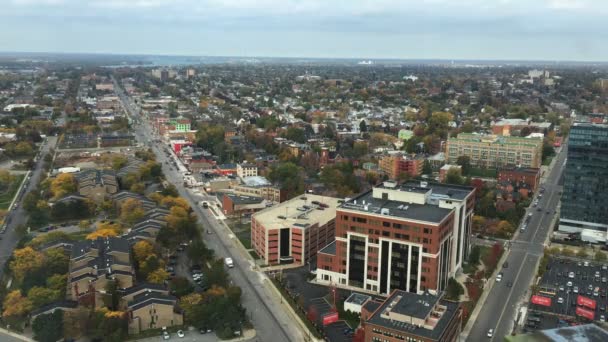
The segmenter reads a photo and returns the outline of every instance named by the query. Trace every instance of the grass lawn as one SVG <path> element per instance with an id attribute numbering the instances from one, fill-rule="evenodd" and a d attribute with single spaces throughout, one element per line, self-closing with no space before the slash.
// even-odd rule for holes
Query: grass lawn
<path id="1" fill-rule="evenodd" d="M 542 161 L 542 165 L 549 166 L 552 161 L 554 157 L 555 156 L 551 156 L 544 158 L 544 160 Z"/>
<path id="2" fill-rule="evenodd" d="M 497 178 L 497 171 L 496 169 L 476 168 L 471 168 L 469 173 L 468 176 L 476 177 L 489 178 Z"/>
<path id="3" fill-rule="evenodd" d="M 235 222 L 235 220 L 231 220 L 227 222 L 227 223 L 230 228 L 235 236 L 239 239 L 246 249 L 251 249 L 251 224 L 244 224 L 240 222 Z"/>
<path id="4" fill-rule="evenodd" d="M 240 233 L 235 235 L 239 238 L 239 239 L 246 249 L 251 249 L 251 236 L 249 232 L 245 233 Z"/>
<path id="5" fill-rule="evenodd" d="M 0 209 L 8 209 L 8 208 L 12 201 L 22 181 L 25 176 L 26 175 L 15 175 L 14 178 L 13 182 L 11 183 L 6 191 L 2 193 L 0 193 Z"/>
<path id="6" fill-rule="evenodd" d="M 251 250 L 250 252 L 249 250 L 249 254 L 253 257 L 254 260 L 258 260 L 261 259 L 259 255 L 253 250 Z"/>

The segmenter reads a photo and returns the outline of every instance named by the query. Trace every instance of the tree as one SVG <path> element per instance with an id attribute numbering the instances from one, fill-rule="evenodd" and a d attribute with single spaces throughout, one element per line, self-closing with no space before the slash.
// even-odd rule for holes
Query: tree
<path id="1" fill-rule="evenodd" d="M 122 155 L 114 155 L 112 159 L 112 167 L 114 170 L 118 170 L 122 168 L 127 165 L 128 161 L 127 157 Z"/>
<path id="2" fill-rule="evenodd" d="M 63 320 L 64 314 L 63 310 L 57 310 L 52 313 L 48 314 L 42 314 L 37 316 L 34 320 L 32 324 L 32 330 L 34 334 L 34 338 L 36 341 L 47 342 L 54 342 L 59 340 L 63 338 L 63 334 L 64 324 Z"/>
<path id="3" fill-rule="evenodd" d="M 120 217 L 122 221 L 129 225 L 132 225 L 141 219 L 145 214 L 142 203 L 138 200 L 134 198 L 128 198 L 122 203 L 120 211 L 121 215 Z"/>
<path id="4" fill-rule="evenodd" d="M 289 127 L 283 136 L 287 139 L 298 143 L 304 143 L 306 142 L 306 138 L 305 131 L 299 128 L 295 127 Z"/>
<path id="5" fill-rule="evenodd" d="M 188 211 L 190 210 L 190 206 L 187 200 L 181 197 L 171 196 L 166 196 L 161 200 L 161 204 L 170 208 L 174 206 L 177 206 L 182 208 Z"/>
<path id="6" fill-rule="evenodd" d="M 432 173 L 432 168 L 431 164 L 429 160 L 425 159 L 423 165 L 422 174 L 429 175 L 433 174 Z"/>
<path id="7" fill-rule="evenodd" d="M 139 263 L 139 274 L 140 274 L 142 278 L 146 278 L 152 273 L 156 270 L 160 268 L 164 265 L 160 259 L 154 254 L 148 256 L 145 260 Z"/>
<path id="8" fill-rule="evenodd" d="M 52 276 L 48 277 L 46 281 L 46 285 L 48 289 L 54 290 L 59 292 L 59 297 L 65 297 L 66 288 L 67 282 L 67 274 L 53 274 Z"/>
<path id="9" fill-rule="evenodd" d="M 133 245 L 133 253 L 136 261 L 139 263 L 146 260 L 149 256 L 154 254 L 154 246 L 151 244 L 146 240 L 141 240 L 139 241 Z"/>
<path id="10" fill-rule="evenodd" d="M 69 259 L 65 252 L 64 252 L 62 248 L 53 248 L 45 251 L 44 254 L 44 267 L 46 272 L 50 274 L 62 274 L 68 272 Z"/>
<path id="11" fill-rule="evenodd" d="M 172 292 L 175 296 L 180 297 L 187 295 L 193 292 L 194 290 L 193 286 L 192 285 L 188 279 L 183 277 L 176 277 L 170 280 L 170 288 Z"/>
<path id="12" fill-rule="evenodd" d="M 470 157 L 466 156 L 459 156 L 456 163 L 462 167 L 462 174 L 466 176 L 470 175 L 471 169 Z"/>
<path id="13" fill-rule="evenodd" d="M 51 185 L 51 191 L 56 199 L 63 197 L 68 194 L 76 191 L 77 187 L 76 181 L 73 175 L 69 173 L 63 173 L 58 175 L 55 179 L 52 180 Z"/>
<path id="14" fill-rule="evenodd" d="M 365 120 L 361 120 L 360 125 L 359 123 L 359 128 L 360 132 L 364 133 L 367 132 L 367 125 Z"/>
<path id="15" fill-rule="evenodd" d="M 580 248 L 577 253 L 577 256 L 581 258 L 585 258 L 588 257 L 588 254 L 585 248 Z"/>
<path id="16" fill-rule="evenodd" d="M 497 226 L 497 230 L 500 236 L 507 237 L 508 237 L 512 234 L 514 230 L 514 226 L 509 222 L 505 220 L 503 220 L 499 222 Z"/>
<path id="17" fill-rule="evenodd" d="M 601 251 L 597 251 L 594 256 L 594 258 L 596 261 L 603 262 L 607 260 L 607 257 L 605 253 Z"/>
<path id="18" fill-rule="evenodd" d="M 148 282 L 153 283 L 160 284 L 164 283 L 164 281 L 168 279 L 169 275 L 169 273 L 163 269 L 159 268 L 148 275 L 147 280 Z"/>
<path id="19" fill-rule="evenodd" d="M 31 143 L 24 141 L 18 143 L 15 147 L 15 153 L 20 156 L 29 156 L 33 154 L 33 148 L 31 144 Z"/>
<path id="20" fill-rule="evenodd" d="M 464 183 L 464 179 L 463 178 L 460 174 L 461 173 L 459 169 L 455 167 L 451 167 L 446 174 L 445 183 L 450 184 L 462 185 Z"/>
<path id="21" fill-rule="evenodd" d="M 47 304 L 51 303 L 60 299 L 60 292 L 56 290 L 51 289 L 42 287 L 32 287 L 27 294 L 27 299 L 31 301 L 33 308 L 39 308 Z"/>
<path id="22" fill-rule="evenodd" d="M 32 308 L 32 302 L 25 297 L 23 297 L 20 290 L 15 290 L 8 293 L 4 300 L 3 306 L 4 310 L 2 315 L 5 317 L 21 317 L 25 315 L 30 312 Z"/>
<path id="23" fill-rule="evenodd" d="M 270 180 L 279 184 L 282 190 L 283 190 L 287 193 L 287 197 L 290 198 L 302 193 L 304 190 L 304 186 L 302 177 L 300 173 L 300 168 L 291 162 L 287 162 L 278 164 L 272 165 L 269 175 Z"/>
<path id="24" fill-rule="evenodd" d="M 27 273 L 33 272 L 39 269 L 43 266 L 44 262 L 44 258 L 43 254 L 29 247 L 14 250 L 13 255 L 13 259 L 10 263 L 10 267 L 14 277 L 17 282 L 22 282 L 25 277 Z"/>
<path id="25" fill-rule="evenodd" d="M 114 237 L 118 236 L 118 232 L 116 230 L 110 229 L 99 229 L 87 235 L 86 238 L 88 240 L 95 240 L 100 237 L 104 238 L 105 237 Z"/>
<path id="26" fill-rule="evenodd" d="M 209 285 L 215 285 L 223 287 L 227 286 L 228 280 L 228 276 L 225 270 L 224 265 L 222 259 L 218 259 L 212 262 L 211 266 L 205 273 L 206 278 Z"/>
<path id="27" fill-rule="evenodd" d="M 447 293 L 447 299 L 453 300 L 455 301 L 459 301 L 460 296 L 464 294 L 464 289 L 461 284 L 452 277 L 451 276 L 448 280 Z"/>
<path id="28" fill-rule="evenodd" d="M 479 264 L 481 252 L 480 246 L 476 245 L 471 248 L 471 252 L 470 252 L 468 261 L 469 263 L 470 264 L 475 266 Z"/>

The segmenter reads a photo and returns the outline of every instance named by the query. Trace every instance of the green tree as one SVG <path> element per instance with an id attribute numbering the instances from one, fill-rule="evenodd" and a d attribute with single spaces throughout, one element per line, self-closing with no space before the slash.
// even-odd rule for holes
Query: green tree
<path id="1" fill-rule="evenodd" d="M 286 191 L 289 198 L 293 197 L 304 192 L 304 186 L 302 177 L 300 172 L 300 168 L 292 162 L 284 162 L 272 166 L 268 177 L 272 181 L 279 184 L 281 187 L 281 189 Z"/>
<path id="2" fill-rule="evenodd" d="M 448 170 L 445 180 L 445 183 L 458 185 L 462 185 L 464 183 L 464 179 L 463 178 L 460 174 L 460 170 L 457 168 L 453 167 Z"/>
<path id="3" fill-rule="evenodd" d="M 360 125 L 359 123 L 359 128 L 360 132 L 364 133 L 367 132 L 368 128 L 367 130 L 367 125 L 365 120 L 361 120 Z"/>
<path id="4" fill-rule="evenodd" d="M 466 176 L 470 175 L 471 169 L 470 157 L 466 156 L 459 156 L 457 159 L 457 165 L 460 165 L 462 169 L 462 174 Z"/>
<path id="5" fill-rule="evenodd" d="M 430 161 L 425 159 L 423 165 L 423 167 L 422 174 L 427 175 L 431 175 L 432 173 L 432 167 Z"/>
<path id="6" fill-rule="evenodd" d="M 599 262 L 603 262 L 607 260 L 607 257 L 605 253 L 601 251 L 597 251 L 594 256 L 594 259 Z"/>
<path id="7" fill-rule="evenodd" d="M 462 285 L 452 277 L 451 276 L 448 280 L 448 284 L 446 292 L 447 292 L 446 297 L 451 300 L 458 301 L 459 301 L 460 296 L 464 294 L 464 289 Z"/>
<path id="8" fill-rule="evenodd" d="M 47 342 L 55 342 L 63 338 L 63 318 L 64 312 L 61 310 L 57 310 L 52 313 L 39 315 L 35 318 L 32 324 L 32 330 L 34 334 L 34 338 L 36 341 Z"/>
<path id="9" fill-rule="evenodd" d="M 59 300 L 60 292 L 56 290 L 51 289 L 42 287 L 32 287 L 28 292 L 27 297 L 32 303 L 33 308 L 39 308 L 45 305 L 53 302 Z"/>
<path id="10" fill-rule="evenodd" d="M 476 266 L 479 265 L 481 250 L 479 246 L 477 245 L 476 245 L 471 248 L 471 250 L 468 260 L 469 264 Z"/>

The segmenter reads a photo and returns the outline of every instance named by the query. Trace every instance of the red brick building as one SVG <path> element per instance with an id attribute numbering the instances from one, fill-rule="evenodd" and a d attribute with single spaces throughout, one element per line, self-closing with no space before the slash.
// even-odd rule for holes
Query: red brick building
<path id="1" fill-rule="evenodd" d="M 511 167 L 509 168 L 504 168 L 499 170 L 498 175 L 498 183 L 508 182 L 515 188 L 526 188 L 535 193 L 540 181 L 540 168 L 525 168 Z"/>
<path id="2" fill-rule="evenodd" d="M 413 177 L 419 176 L 422 172 L 424 163 L 424 159 L 420 158 L 413 158 L 405 156 L 400 153 L 399 154 L 384 156 L 379 159 L 379 167 L 389 178 L 394 180 L 399 179 L 400 174 L 404 174 Z"/>
<path id="3" fill-rule="evenodd" d="M 242 196 L 234 194 L 224 194 L 222 201 L 222 210 L 225 215 L 241 215 L 252 214 L 266 208 L 267 201 L 260 197 Z"/>
<path id="4" fill-rule="evenodd" d="M 361 314 L 361 319 L 364 330 L 364 342 L 400 342 L 404 341 L 443 342 L 453 342 L 458 341 L 462 323 L 462 309 L 459 303 L 443 300 L 438 296 L 427 293 L 415 294 L 395 289 L 384 302 L 369 300 L 364 304 Z"/>
<path id="5" fill-rule="evenodd" d="M 261 258 L 265 260 L 266 264 L 273 265 L 284 263 L 293 263 L 301 265 L 305 265 L 310 259 L 316 255 L 318 250 L 333 241 L 335 236 L 335 228 L 336 208 L 340 199 L 316 195 L 307 194 L 299 196 L 257 213 L 252 216 L 251 231 L 251 241 L 252 247 Z"/>
<path id="6" fill-rule="evenodd" d="M 393 181 L 385 183 L 340 205 L 336 212 L 336 240 L 318 252 L 317 259 L 317 282 L 349 288 L 358 288 L 387 295 L 396 289 L 417 293 L 425 291 L 441 292 L 446 289 L 448 278 L 455 274 L 468 254 L 470 232 L 475 201 L 474 189 L 469 187 L 423 182 L 409 182 L 399 185 Z"/>

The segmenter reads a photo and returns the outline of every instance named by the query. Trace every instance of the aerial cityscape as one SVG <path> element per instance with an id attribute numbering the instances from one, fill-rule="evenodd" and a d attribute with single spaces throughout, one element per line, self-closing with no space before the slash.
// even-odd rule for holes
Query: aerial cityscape
<path id="1" fill-rule="evenodd" d="M 0 341 L 180 341 L 311 342 L 608 341 L 608 206 L 608 91 L 608 52 L 597 20 L 608 14 L 608 6 L 598 1 L 500 1 L 492 5 L 476 0 L 459 5 L 447 1 L 366 3 L 275 1 L 106 1 L 8 1 L 0 15 L 0 239 Z M 547 16 L 532 19 L 530 10 Z"/>

